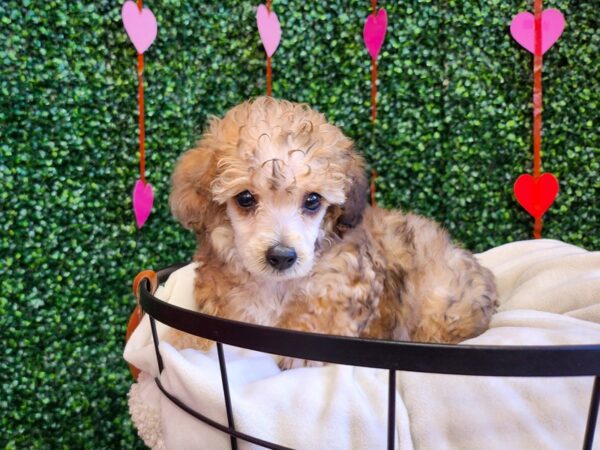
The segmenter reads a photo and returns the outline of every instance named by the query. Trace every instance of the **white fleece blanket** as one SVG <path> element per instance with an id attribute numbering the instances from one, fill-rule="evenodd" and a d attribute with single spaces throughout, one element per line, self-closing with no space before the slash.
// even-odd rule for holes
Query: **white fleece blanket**
<path id="1" fill-rule="evenodd" d="M 569 449 L 581 447 L 593 381 L 592 377 L 574 378 L 488 378 L 399 372 L 397 378 L 396 449 Z M 275 443 L 299 449 L 380 449 L 386 448 L 387 371 L 335 365 L 280 371 L 272 356 L 225 346 L 235 423 L 238 430 Z M 471 344 L 542 345 L 600 344 L 600 252 L 589 252 L 577 247 L 553 240 L 533 240 L 507 244 L 478 255 L 479 260 L 496 274 L 501 307 L 484 334 L 466 342 Z M 124 358 L 142 370 L 139 380 L 132 385 L 129 396 L 130 413 L 142 439 L 152 448 L 183 449 L 229 449 L 229 437 L 205 425 L 181 410 L 160 393 L 153 380 L 158 372 L 148 321 L 146 316 L 125 347 Z M 179 351 L 163 341 L 160 346 L 165 368 L 161 376 L 162 383 L 171 393 L 201 413 L 223 424 L 227 424 L 216 351 L 204 353 L 192 349 Z M 184 306 L 193 304 L 193 264 L 175 272 L 156 294 L 162 299 Z M 240 448 L 256 448 L 240 440 Z M 599 434 L 593 449 L 600 449 Z M 159 324 L 159 336 L 166 328 Z"/>

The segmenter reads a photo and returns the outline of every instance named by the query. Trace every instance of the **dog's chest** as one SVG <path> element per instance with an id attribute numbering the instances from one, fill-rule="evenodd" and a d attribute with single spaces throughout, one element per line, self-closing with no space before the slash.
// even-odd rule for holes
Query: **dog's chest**
<path id="1" fill-rule="evenodd" d="M 274 283 L 255 281 L 250 281 L 231 290 L 227 297 L 227 316 L 233 319 L 261 325 L 273 326 L 277 324 L 287 304 L 293 290 L 292 286 L 285 283 Z"/>

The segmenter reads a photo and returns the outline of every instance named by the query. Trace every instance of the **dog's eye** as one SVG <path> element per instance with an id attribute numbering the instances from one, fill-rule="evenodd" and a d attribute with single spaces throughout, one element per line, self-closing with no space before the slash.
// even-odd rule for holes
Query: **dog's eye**
<path id="1" fill-rule="evenodd" d="M 237 194 L 235 198 L 238 205 L 243 208 L 249 208 L 255 205 L 256 205 L 256 200 L 254 196 L 247 190 L 246 190 L 242 192 L 238 194 Z"/>
<path id="2" fill-rule="evenodd" d="M 306 196 L 303 206 L 306 210 L 313 212 L 317 211 L 320 208 L 321 204 L 321 197 L 319 194 L 315 193 L 311 193 Z"/>

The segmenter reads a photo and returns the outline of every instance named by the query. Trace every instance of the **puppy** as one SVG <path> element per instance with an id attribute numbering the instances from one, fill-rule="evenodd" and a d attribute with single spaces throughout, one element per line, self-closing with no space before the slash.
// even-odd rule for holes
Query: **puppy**
<path id="1" fill-rule="evenodd" d="M 305 105 L 261 96 L 234 107 L 221 119 L 213 118 L 198 145 L 180 158 L 173 173 L 170 204 L 173 214 L 185 227 L 194 231 L 200 243 L 194 259 L 200 263 L 196 272 L 195 295 L 198 311 L 230 319 L 303 331 L 369 338 L 455 343 L 482 333 L 487 327 L 496 304 L 495 284 L 491 272 L 478 264 L 472 254 L 453 245 L 445 231 L 432 221 L 416 215 L 384 210 L 366 204 L 365 160 L 354 150 L 351 140 L 321 114 Z M 178 347 L 192 346 L 206 349 L 206 341 L 175 331 L 167 339 Z M 307 363 L 285 357 L 280 364 L 284 369 Z"/>

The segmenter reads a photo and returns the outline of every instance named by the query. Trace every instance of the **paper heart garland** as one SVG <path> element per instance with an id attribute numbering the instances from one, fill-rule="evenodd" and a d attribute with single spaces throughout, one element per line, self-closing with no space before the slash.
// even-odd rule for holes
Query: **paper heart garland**
<path id="1" fill-rule="evenodd" d="M 510 27 L 511 34 L 517 42 L 531 53 L 535 53 L 535 19 L 534 15 L 528 12 L 522 12 L 513 17 Z M 542 32 L 542 44 L 541 53 L 544 54 L 560 37 L 565 27 L 565 21 L 564 17 L 560 11 L 556 9 L 547 9 L 542 12 L 541 22 Z"/>
<path id="2" fill-rule="evenodd" d="M 281 37 L 281 30 L 279 21 L 276 13 L 270 12 L 265 5 L 261 4 L 258 8 L 257 13 L 257 25 L 262 43 L 265 49 L 267 56 L 270 57 L 274 54 L 278 47 Z"/>
<path id="3" fill-rule="evenodd" d="M 377 13 L 369 15 L 366 20 L 363 31 L 363 38 L 368 51 L 373 59 L 377 58 L 385 38 L 387 26 L 387 13 L 385 9 L 380 9 Z"/>
<path id="4" fill-rule="evenodd" d="M 544 173 L 537 179 L 528 174 L 524 174 L 518 177 L 514 185 L 514 192 L 518 202 L 529 214 L 536 218 L 541 218 L 553 203 L 559 191 L 559 184 L 555 176 L 551 173 Z"/>
<path id="5" fill-rule="evenodd" d="M 121 14 L 123 23 L 126 31 L 130 39 L 137 50 L 138 54 L 142 54 L 151 46 L 155 39 L 157 34 L 157 24 L 156 19 L 151 10 L 145 7 L 140 10 L 134 1 L 128 0 L 123 5 Z"/>
<path id="6" fill-rule="evenodd" d="M 141 229 L 150 215 L 153 205 L 153 189 L 150 183 L 145 183 L 138 179 L 135 184 L 132 197 L 134 214 L 135 216 L 138 229 Z"/>

